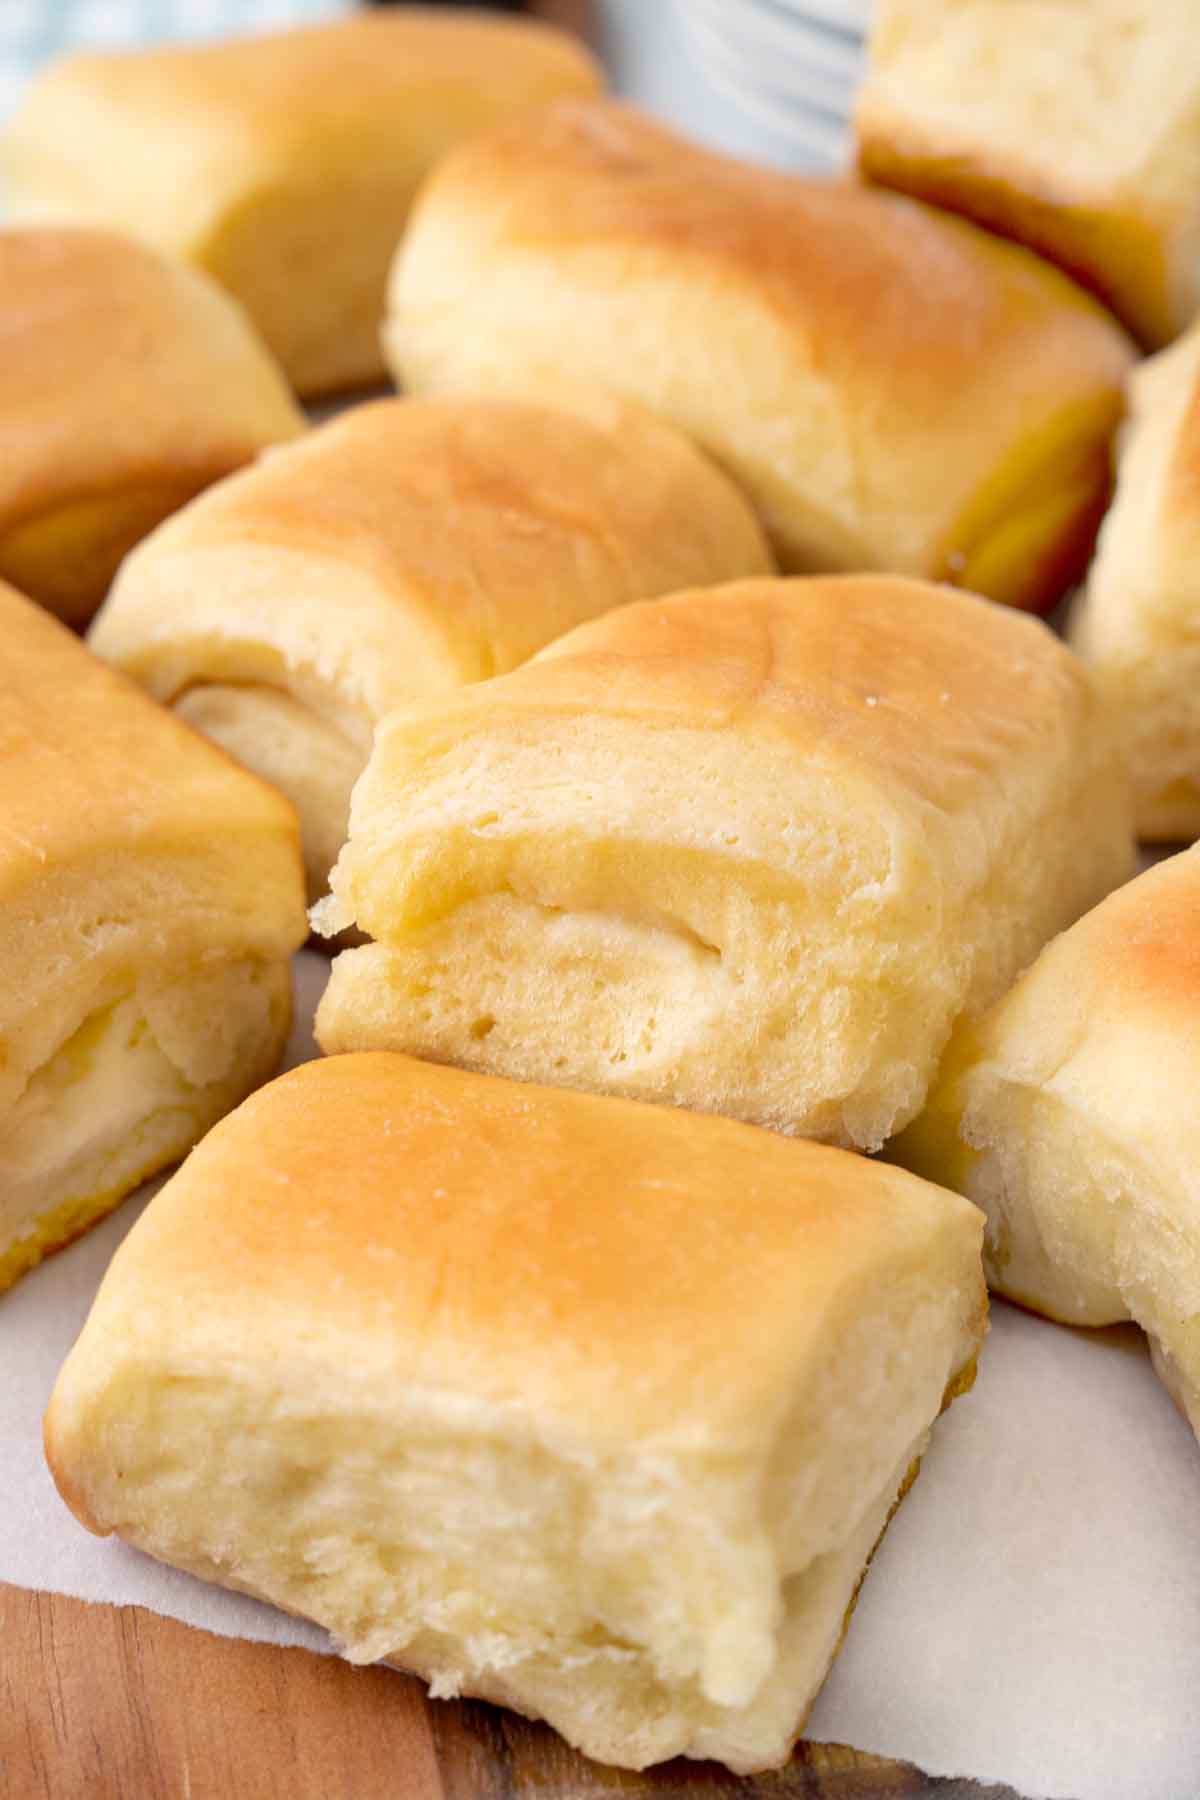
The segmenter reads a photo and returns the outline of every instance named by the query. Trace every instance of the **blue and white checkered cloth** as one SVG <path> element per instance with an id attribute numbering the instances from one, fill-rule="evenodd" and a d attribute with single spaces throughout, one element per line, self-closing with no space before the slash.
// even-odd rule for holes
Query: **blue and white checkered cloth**
<path id="1" fill-rule="evenodd" d="M 48 61 L 74 48 L 110 49 L 175 40 L 201 40 L 309 22 L 351 10 L 351 0 L 0 0 L 0 122 L 10 115 L 32 74 Z"/>

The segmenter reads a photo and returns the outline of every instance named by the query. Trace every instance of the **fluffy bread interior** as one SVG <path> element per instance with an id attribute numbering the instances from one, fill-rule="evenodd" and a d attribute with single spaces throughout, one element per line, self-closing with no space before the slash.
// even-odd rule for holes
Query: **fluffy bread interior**
<path id="1" fill-rule="evenodd" d="M 116 1205 L 139 1182 L 178 1159 L 224 1114 L 271 1074 L 279 1059 L 291 1012 L 290 976 L 283 962 L 249 956 L 107 970 L 58 1015 L 59 1041 L 35 1067 L 11 1070 L 8 1104 L 0 1117 L 0 1291 Z"/>
<path id="2" fill-rule="evenodd" d="M 1084 4 L 1055 5 L 1039 0 L 880 0 L 873 17 L 870 64 L 856 104 L 859 162 L 866 176 L 968 216 L 1037 250 L 1094 291 L 1150 346 L 1166 343 L 1194 316 L 1200 295 L 1200 75 L 1190 50 L 1195 23 L 1188 0 L 1089 0 Z"/>
<path id="3" fill-rule="evenodd" d="M 188 723 L 287 796 L 299 816 L 309 902 L 327 893 L 329 872 L 345 839 L 350 795 L 369 753 L 374 718 L 415 687 L 452 685 L 457 677 L 443 648 L 399 607 L 387 604 L 371 575 L 327 557 L 251 539 L 173 551 L 166 531 L 129 558 L 88 639 L 96 654 L 121 668 Z M 168 527 L 185 528 L 187 513 Z"/>
<path id="4" fill-rule="evenodd" d="M 306 929 L 296 816 L 283 799 L 91 656 L 63 625 L 10 589 L 0 588 L 0 1268 L 5 1284 L 113 1205 L 140 1180 L 185 1151 L 212 1122 L 269 1074 L 286 1037 L 290 1008 L 289 958 Z"/>
<path id="5" fill-rule="evenodd" d="M 307 892 L 312 902 L 326 893 L 329 873 L 347 836 L 351 792 L 366 759 L 361 745 L 330 718 L 281 689 L 253 683 L 238 686 L 213 682 L 184 689 L 173 708 L 180 718 L 282 792 L 295 808 L 300 821 Z"/>
<path id="6" fill-rule="evenodd" d="M 1196 927 L 1200 880 L 1200 850 L 1194 849 L 1158 864 L 1118 890 L 1051 943 L 1006 997 L 954 1043 L 926 1109 L 893 1147 L 897 1161 L 968 1196 L 986 1214 L 985 1264 L 993 1288 L 1034 1310 L 1073 1325 L 1098 1326 L 1132 1319 L 1148 1333 L 1160 1370 L 1195 1428 L 1200 1429 L 1200 1212 L 1196 1179 L 1197 1004 L 1200 999 L 1200 940 Z"/>
<path id="7" fill-rule="evenodd" d="M 1111 1131 L 1074 1100 L 1020 1080 L 984 1063 L 965 1076 L 953 1110 L 919 1121 L 896 1146 L 902 1162 L 961 1188 L 987 1215 L 984 1259 L 991 1288 L 1028 1308 L 1066 1324 L 1091 1327 L 1134 1321 L 1148 1334 L 1156 1365 L 1193 1428 L 1200 1435 L 1200 1237 L 1189 1190 L 1170 1161 L 1124 1141 L 1119 1125 Z"/>
<path id="8" fill-rule="evenodd" d="M 939 1404 L 970 1386 L 974 1366 L 959 1294 L 920 1274 L 859 1295 L 855 1317 L 830 1320 L 830 1351 L 810 1384 L 794 1395 L 769 1455 L 689 1454 L 651 1446 L 638 1455 L 555 1434 L 514 1404 L 496 1409 L 467 1393 L 381 1389 L 377 1373 L 323 1360 L 319 1332 L 303 1357 L 304 1380 L 236 1365 L 220 1372 L 193 1357 L 154 1367 L 130 1358 L 91 1403 L 85 1429 L 102 1434 L 104 1458 L 72 1503 L 88 1518 L 174 1566 L 265 1599 L 327 1626 L 352 1661 L 386 1660 L 425 1676 L 435 1695 L 477 1694 L 545 1719 L 589 1756 L 634 1768 L 681 1754 L 721 1760 L 745 1772 L 785 1762 L 832 1660 L 872 1551 L 914 1473 Z M 61 1409 L 48 1427 L 50 1448 L 80 1424 Z"/>
<path id="9" fill-rule="evenodd" d="M 815 759 L 784 776 L 773 745 L 609 717 L 551 718 L 508 728 L 503 738 L 465 727 L 445 753 L 425 760 L 423 744 L 387 763 L 388 804 L 353 837 L 334 882 L 335 899 L 313 915 L 322 932 L 356 925 L 380 941 L 337 957 L 316 1023 L 323 1050 L 394 1049 L 484 1072 L 676 1103 L 846 1145 L 876 1149 L 918 1111 L 957 1016 L 986 1007 L 1053 930 L 1111 884 L 1114 832 L 1104 830 L 1077 850 L 1069 896 L 1045 886 L 1043 835 L 1065 832 L 1081 807 L 1097 807 L 1094 770 L 1079 761 L 1052 808 L 1009 816 L 1001 854 L 973 832 L 944 857 L 937 835 L 862 779 Z M 404 742 L 400 714 L 387 745 Z"/>
<path id="10" fill-rule="evenodd" d="M 323 1049 L 393 1048 L 481 1070 L 651 1099 L 668 1090 L 680 1103 L 841 1141 L 882 1141 L 893 1117 L 916 1109 L 927 1072 L 913 1058 L 914 1014 L 944 1036 L 957 974 L 935 957 L 940 900 L 913 906 L 937 887 L 927 861 L 873 823 L 847 831 L 843 800 L 814 774 L 783 821 L 774 801 L 771 757 L 750 747 L 736 756 L 700 732 L 657 734 L 640 746 L 612 721 L 594 718 L 532 727 L 493 756 L 469 733 L 412 801 L 404 826 L 356 889 L 356 921 L 386 941 L 342 954 L 317 1019 Z M 334 904 L 322 917 L 340 927 L 351 922 Z"/>

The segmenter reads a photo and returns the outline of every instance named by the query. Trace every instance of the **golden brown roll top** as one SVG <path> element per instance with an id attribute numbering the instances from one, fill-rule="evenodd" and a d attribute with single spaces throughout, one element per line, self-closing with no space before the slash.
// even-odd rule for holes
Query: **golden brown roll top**
<path id="1" fill-rule="evenodd" d="M 1157 841 L 1179 841 L 1200 836 L 1200 323 L 1172 347 L 1141 365 L 1132 379 L 1132 418 L 1121 443 L 1115 501 L 1103 527 L 1086 590 L 1071 614 L 1070 638 L 1104 692 L 1135 786 L 1137 828 L 1142 837 Z"/>
<path id="2" fill-rule="evenodd" d="M 428 170 L 457 140 L 509 111 L 600 86 L 599 70 L 582 45 L 567 34 L 530 22 L 408 5 L 389 14 L 362 13 L 339 21 L 223 43 L 71 55 L 42 73 L 9 127 L 1 153 L 11 203 L 23 212 L 121 228 L 206 270 L 242 302 L 299 391 L 308 394 L 376 381 L 384 374 L 378 343 L 386 271 L 413 195 Z"/>
<path id="3" fill-rule="evenodd" d="M 990 1004 L 1049 936 L 1130 872 L 1130 805 L 1087 674 L 1043 626 L 971 597 L 891 577 L 746 582 L 621 609 L 564 637 L 512 675 L 398 711 L 384 722 L 353 802 L 350 835 L 319 920 L 331 932 L 355 923 L 379 942 L 338 957 L 317 1023 L 325 1050 L 391 1047 L 488 1071 L 697 1106 L 808 1135 L 875 1148 L 918 1109 L 954 1020 Z"/>
<path id="4" fill-rule="evenodd" d="M 1200 848 L 1159 864 L 1113 894 L 1050 945 L 1008 995 L 954 1044 L 925 1112 L 893 1147 L 901 1161 L 968 1194 L 988 1215 L 987 1264 L 993 1287 L 1035 1310 L 1072 1324 L 1102 1325 L 1133 1318 L 1149 1333 L 1158 1368 L 1197 1431 L 1200 1426 L 1200 1111 Z"/>
<path id="5" fill-rule="evenodd" d="M 304 426 L 278 370 L 239 309 L 212 283 L 121 236 L 91 230 L 11 229 L 0 234 L 0 575 L 75 625 L 86 623 L 102 599 L 118 563 L 135 542 L 199 490 L 248 461 L 269 444 L 297 436 Z"/>
<path id="6" fill-rule="evenodd" d="M 325 894 L 329 870 L 345 838 L 350 790 L 367 757 L 376 721 L 404 700 L 506 672 L 574 626 L 618 605 L 676 588 L 770 570 L 770 552 L 748 504 L 685 438 L 640 410 L 603 394 L 572 391 L 574 409 L 467 396 L 376 403 L 350 412 L 206 495 L 162 529 L 127 563 L 91 635 L 93 648 L 290 795 L 301 815 L 312 896 Z"/>
<path id="7" fill-rule="evenodd" d="M 385 342 L 392 371 L 407 388 L 515 387 L 528 380 L 583 374 L 645 403 L 688 432 L 735 476 L 760 509 L 783 565 L 792 570 L 876 569 L 944 579 L 1024 607 L 1047 605 L 1083 567 L 1108 489 L 1108 447 L 1132 350 L 1098 306 L 1041 262 L 966 225 L 891 195 L 755 169 L 698 149 L 628 108 L 596 101 L 567 101 L 503 123 L 459 148 L 430 179 L 392 274 Z"/>
<path id="8" fill-rule="evenodd" d="M 1163 345 L 1180 332 L 1200 310 L 1200 67 L 1193 0 L 1073 0 L 1051 5 L 1025 0 L 877 0 L 868 71 L 857 105 L 858 162 L 865 176 L 967 216 L 1042 253 L 1098 294 L 1147 346 Z"/>
<path id="9" fill-rule="evenodd" d="M 116 1256 L 50 1404 L 46 1445 L 59 1488 L 83 1522 L 210 1579 L 260 1595 L 326 1625 L 355 1660 L 387 1659 L 422 1673 L 440 1694 L 471 1691 L 544 1716 L 590 1754 L 635 1767 L 684 1751 L 750 1769 L 784 1761 L 833 1654 L 864 1565 L 945 1397 L 969 1383 L 985 1313 L 976 1210 L 900 1171 L 719 1120 L 490 1080 L 385 1055 L 311 1063 L 274 1083 L 213 1131 L 147 1211 Z"/>
<path id="10" fill-rule="evenodd" d="M 172 1160 L 276 1065 L 291 1011 L 287 958 L 306 935 L 296 822 L 286 801 L 203 742 L 89 654 L 60 626 L 9 588 L 0 588 L 0 1190 L 0 1288 L 116 1202 L 142 1178 Z"/>

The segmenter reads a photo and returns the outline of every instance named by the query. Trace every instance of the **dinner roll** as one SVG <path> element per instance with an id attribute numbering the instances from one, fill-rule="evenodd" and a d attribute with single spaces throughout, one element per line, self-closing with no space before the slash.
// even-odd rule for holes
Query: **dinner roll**
<path id="1" fill-rule="evenodd" d="M 1133 1319 L 1147 1331 L 1157 1368 L 1194 1427 L 1200 1433 L 1200 864 L 1198 847 L 1158 865 L 1112 895 L 1050 945 L 1006 998 L 956 1041 L 925 1112 L 893 1148 L 903 1162 L 968 1194 L 988 1215 L 986 1263 L 993 1288 L 1032 1309 L 1071 1325 L 1097 1326 Z"/>
<path id="2" fill-rule="evenodd" d="M 913 1474 L 941 1405 L 969 1385 L 986 1322 L 978 1212 L 961 1200 L 888 1166 L 697 1115 L 515 1085 L 379 1054 L 311 1063 L 276 1081 L 213 1131 L 148 1209 L 118 1252 L 56 1387 L 45 1425 L 48 1456 L 62 1496 L 89 1530 L 119 1535 L 162 1560 L 318 1621 L 353 1661 L 387 1660 L 426 1677 L 435 1695 L 476 1694 L 544 1718 L 589 1755 L 634 1768 L 682 1753 L 750 1771 L 785 1761 L 836 1650 L 872 1549 Z"/>
<path id="3" fill-rule="evenodd" d="M 377 941 L 339 956 L 317 1017 L 324 1050 L 397 1049 L 494 1073 L 677 1103 L 844 1144 L 875 1148 L 919 1109 L 954 1021 L 991 1003 L 1050 936 L 1130 872 L 1130 805 L 1087 674 L 1041 624 L 959 593 L 893 577 L 752 581 L 623 608 L 566 636 L 512 675 L 400 710 L 384 721 L 352 804 L 350 836 L 315 921 L 328 933 L 355 924 Z"/>
<path id="4" fill-rule="evenodd" d="M 535 22 L 408 5 L 387 14 L 364 12 L 334 22 L 222 43 L 74 54 L 53 64 L 35 81 L 0 150 L 11 203 L 17 212 L 119 227 L 209 272 L 243 303 L 299 392 L 309 395 L 378 381 L 384 372 L 378 341 L 387 267 L 415 191 L 431 166 L 460 138 L 514 109 L 599 88 L 599 70 L 577 39 Z"/>
<path id="5" fill-rule="evenodd" d="M 351 788 L 365 763 L 377 720 L 402 701 L 508 671 L 557 635 L 619 604 L 682 587 L 770 570 L 770 553 L 748 503 L 684 438 L 649 415 L 600 393 L 575 396 L 576 410 L 468 396 L 381 402 L 352 410 L 287 450 L 213 490 L 155 534 L 126 565 L 91 635 L 92 647 L 290 796 L 302 820 L 310 893 L 320 896 L 345 838 Z"/>
<path id="6" fill-rule="evenodd" d="M 1165 345 L 1200 310 L 1200 67 L 1195 0 L 876 0 L 868 70 L 857 104 L 858 163 L 865 176 L 960 213 L 1039 251 L 1095 291 L 1148 346 Z"/>
<path id="7" fill-rule="evenodd" d="M 943 579 L 1026 608 L 1048 605 L 1083 568 L 1109 487 L 1108 448 L 1131 346 L 1091 300 L 1032 256 L 896 196 L 752 168 L 699 149 L 626 107 L 574 100 L 503 122 L 454 152 L 425 188 L 391 280 L 385 343 L 393 373 L 408 388 L 517 387 L 530 380 L 583 374 L 644 402 L 687 431 L 725 466 L 759 507 L 784 568 L 794 571 L 884 570 Z"/>
<path id="8" fill-rule="evenodd" d="M 0 1290 L 108 1211 L 144 1178 L 175 1160 L 219 1117 L 274 1070 L 291 1014 L 288 956 L 306 936 L 296 822 L 288 804 L 95 660 L 59 623 L 0 584 Z"/>
<path id="9" fill-rule="evenodd" d="M 264 446 L 296 436 L 305 425 L 278 370 L 237 306 L 207 279 L 115 234 L 90 230 L 12 229 L 0 231 L 0 575 L 76 626 L 90 619 L 125 552 L 164 517 L 216 479 L 251 460 Z"/>
<path id="10" fill-rule="evenodd" d="M 1091 666 L 1108 701 L 1135 784 L 1137 826 L 1143 838 L 1166 842 L 1200 836 L 1200 356 L 1200 323 L 1175 345 L 1142 365 L 1133 377 L 1133 417 L 1122 446 L 1115 503 L 1104 525 L 1086 592 L 1072 614 L 1070 633 L 1074 646 Z"/>

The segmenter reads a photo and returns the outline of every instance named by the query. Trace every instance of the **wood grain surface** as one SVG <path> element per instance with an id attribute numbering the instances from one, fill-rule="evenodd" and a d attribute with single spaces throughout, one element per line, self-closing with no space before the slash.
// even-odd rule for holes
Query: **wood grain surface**
<path id="1" fill-rule="evenodd" d="M 585 1800 L 602 1794 L 644 1800 L 715 1800 L 719 1796 L 756 1800 L 1020 1800 L 1008 1788 L 925 1776 L 909 1765 L 879 1759 L 837 1746 L 803 1743 L 786 1770 L 742 1782 L 714 1765 L 677 1762 L 640 1775 L 602 1768 L 573 1753 L 552 1731 L 480 1703 L 427 1702 L 422 1684 L 381 1668 L 355 1669 L 335 1658 L 210 1635 L 138 1608 L 99 1606 L 0 1585 L 0 1793 L 4 1800 L 503 1800 Z"/>

